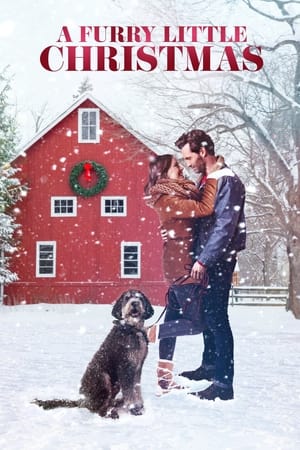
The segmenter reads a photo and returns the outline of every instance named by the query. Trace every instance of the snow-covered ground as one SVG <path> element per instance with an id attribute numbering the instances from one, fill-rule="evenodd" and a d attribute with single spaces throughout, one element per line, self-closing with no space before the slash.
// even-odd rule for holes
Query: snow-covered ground
<path id="1" fill-rule="evenodd" d="M 150 450 L 154 449 L 236 450 L 291 450 L 300 448 L 300 323 L 281 307 L 256 307 L 238 306 L 230 307 L 230 316 L 235 339 L 235 359 L 236 365 L 235 400 L 226 402 L 218 401 L 214 402 L 202 401 L 184 392 L 178 392 L 159 397 L 155 397 L 155 373 L 158 350 L 157 344 L 150 346 L 142 377 L 142 387 L 146 414 L 137 417 L 124 414 L 119 420 L 104 419 L 83 409 L 62 409 L 46 411 L 29 402 L 36 397 L 45 399 L 56 397 L 78 398 L 78 386 L 86 365 L 111 327 L 111 307 L 107 305 L 42 305 L 0 307 L 0 357 L 1 364 L 0 387 L 0 448 L 4 450 L 32 450 L 36 449 L 59 450 Z M 176 353 L 176 366 L 178 370 L 198 367 L 202 350 L 202 336 L 179 338 Z M 162 309 L 155 307 L 155 318 Z M 197 382 L 200 388 L 206 386 L 205 382 Z"/>

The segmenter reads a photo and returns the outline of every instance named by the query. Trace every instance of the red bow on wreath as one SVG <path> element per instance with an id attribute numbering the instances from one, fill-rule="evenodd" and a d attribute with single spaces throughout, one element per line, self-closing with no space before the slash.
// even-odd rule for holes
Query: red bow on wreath
<path id="1" fill-rule="evenodd" d="M 72 190 L 78 195 L 85 197 L 90 197 L 97 194 L 103 190 L 106 186 L 108 182 L 108 175 L 105 168 L 99 164 L 93 161 L 82 161 L 74 166 L 71 171 L 69 178 L 69 182 Z M 89 184 L 88 186 L 82 186 L 79 180 L 82 175 Z M 96 178 L 95 179 L 93 183 L 92 178 Z"/>
<path id="2" fill-rule="evenodd" d="M 83 166 L 84 172 L 84 176 L 87 181 L 90 182 L 92 178 L 91 171 L 93 168 L 92 164 L 89 162 L 85 162 Z"/>

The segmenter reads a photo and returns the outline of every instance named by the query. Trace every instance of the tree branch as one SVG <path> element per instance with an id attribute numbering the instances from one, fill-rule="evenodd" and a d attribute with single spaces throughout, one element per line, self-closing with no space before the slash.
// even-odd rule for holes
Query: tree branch
<path id="1" fill-rule="evenodd" d="M 188 106 L 188 108 L 193 109 L 214 109 L 213 113 L 215 114 L 218 112 L 230 113 L 244 122 L 247 126 L 252 128 L 262 140 L 274 153 L 281 167 L 283 172 L 288 180 L 290 176 L 290 169 L 287 163 L 280 152 L 277 149 L 275 144 L 271 138 L 268 134 L 267 130 L 263 129 L 262 125 L 258 124 L 258 123 L 254 118 L 249 116 L 245 111 L 240 111 L 227 105 L 221 104 L 202 103 L 198 104 L 193 104 Z"/>

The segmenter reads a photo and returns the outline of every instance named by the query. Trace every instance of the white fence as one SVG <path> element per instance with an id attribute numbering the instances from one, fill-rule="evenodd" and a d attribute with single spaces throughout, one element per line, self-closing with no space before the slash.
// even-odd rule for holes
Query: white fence
<path id="1" fill-rule="evenodd" d="M 286 287 L 255 286 L 232 286 L 230 293 L 230 305 L 260 305 L 281 306 L 285 306 L 287 302 L 288 296 L 288 288 Z"/>

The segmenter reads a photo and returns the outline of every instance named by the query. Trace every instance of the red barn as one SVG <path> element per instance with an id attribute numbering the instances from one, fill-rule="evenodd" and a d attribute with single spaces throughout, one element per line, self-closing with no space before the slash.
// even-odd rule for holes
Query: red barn
<path id="1" fill-rule="evenodd" d="M 28 186 L 28 194 L 18 206 L 20 211 L 17 222 L 21 224 L 21 233 L 18 253 L 13 256 L 11 269 L 18 274 L 19 280 L 5 287 L 4 302 L 10 304 L 47 302 L 52 303 L 111 303 L 125 290 L 132 287 L 144 291 L 154 304 L 163 304 L 166 287 L 162 272 L 162 244 L 158 229 L 158 220 L 154 211 L 145 205 L 143 198 L 143 188 L 147 178 L 149 158 L 151 150 L 108 113 L 99 102 L 88 94 L 80 98 L 27 145 L 13 162 L 14 166 L 21 169 L 20 176 L 22 182 Z"/>

